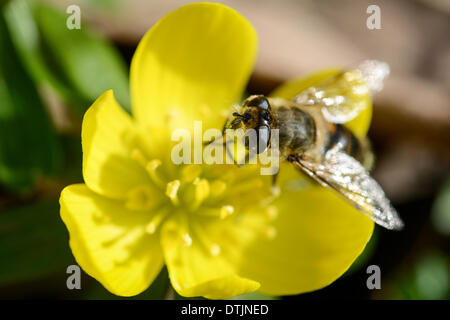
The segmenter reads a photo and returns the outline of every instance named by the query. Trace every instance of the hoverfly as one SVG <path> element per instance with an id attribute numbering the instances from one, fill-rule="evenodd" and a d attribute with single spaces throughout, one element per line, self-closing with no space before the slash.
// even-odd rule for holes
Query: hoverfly
<path id="1" fill-rule="evenodd" d="M 271 146 L 271 130 L 279 129 L 279 140 L 278 144 L 280 160 L 290 162 L 297 168 L 322 186 L 334 191 L 357 209 L 368 216 L 376 223 L 388 229 L 397 230 L 403 228 L 403 223 L 380 186 L 369 174 L 372 164 L 373 155 L 367 138 L 358 138 L 342 124 L 355 118 L 363 108 L 357 97 L 370 91 L 375 92 L 381 90 L 383 78 L 390 72 L 387 64 L 372 60 L 363 62 L 358 69 L 345 70 L 316 87 L 312 87 L 301 93 L 291 100 L 254 95 L 247 98 L 243 103 L 238 112 L 234 112 L 224 125 L 224 129 L 255 129 L 257 133 L 257 153 L 261 153 Z"/>

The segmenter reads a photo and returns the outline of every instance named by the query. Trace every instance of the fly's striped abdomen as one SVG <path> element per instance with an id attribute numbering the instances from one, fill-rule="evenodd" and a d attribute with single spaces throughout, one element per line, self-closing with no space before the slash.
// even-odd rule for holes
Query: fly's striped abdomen
<path id="1" fill-rule="evenodd" d="M 329 134 L 329 138 L 325 150 L 329 150 L 333 148 L 337 147 L 363 164 L 366 161 L 365 157 L 367 154 L 367 146 L 360 140 L 347 128 L 340 124 L 331 124 Z"/>

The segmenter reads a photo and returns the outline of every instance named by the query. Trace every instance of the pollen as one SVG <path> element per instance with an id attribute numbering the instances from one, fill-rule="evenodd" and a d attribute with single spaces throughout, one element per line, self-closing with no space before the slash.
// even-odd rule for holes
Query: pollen
<path id="1" fill-rule="evenodd" d="M 192 240 L 191 236 L 187 233 L 183 233 L 185 234 L 182 234 L 182 239 L 185 245 L 187 246 L 191 246 L 192 244 Z"/>
<path id="2" fill-rule="evenodd" d="M 161 161 L 158 159 L 153 159 L 155 160 L 151 160 L 146 166 L 147 170 L 151 171 L 155 171 L 161 164 Z"/>
<path id="3" fill-rule="evenodd" d="M 165 195 L 171 200 L 174 205 L 178 205 L 179 202 L 177 194 L 181 183 L 180 184 L 180 180 L 174 180 L 168 183 L 167 183 Z"/>
<path id="4" fill-rule="evenodd" d="M 154 234 L 156 230 L 156 225 L 152 222 L 150 222 L 146 227 L 146 229 L 145 229 L 147 233 L 152 234 Z"/>
<path id="5" fill-rule="evenodd" d="M 226 205 L 222 207 L 220 211 L 220 218 L 223 219 L 227 218 L 228 217 L 234 213 L 234 207 L 230 205 Z"/>
<path id="6" fill-rule="evenodd" d="M 145 231 L 149 234 L 154 234 L 159 226 L 160 226 L 162 222 L 167 215 L 167 211 L 160 211 L 155 214 L 147 225 L 146 224 Z"/>
<path id="7" fill-rule="evenodd" d="M 164 185 L 164 183 L 157 173 L 157 169 L 161 166 L 162 162 L 158 159 L 154 159 L 150 161 L 145 165 L 146 170 L 150 177 L 153 182 L 159 187 L 163 187 Z"/>

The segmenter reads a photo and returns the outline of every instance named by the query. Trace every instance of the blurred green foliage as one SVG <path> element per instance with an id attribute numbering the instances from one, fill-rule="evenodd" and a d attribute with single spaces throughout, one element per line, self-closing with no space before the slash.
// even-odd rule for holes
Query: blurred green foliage
<path id="1" fill-rule="evenodd" d="M 82 29 L 69 30 L 66 25 L 67 15 L 39 2 L 28 0 L 13 0 L 1 7 L 0 38 L 1 43 L 0 62 L 0 183 L 13 192 L 31 192 L 37 176 L 53 176 L 60 171 L 62 154 L 59 138 L 52 125 L 39 93 L 42 88 L 49 88 L 66 104 L 77 109 L 79 119 L 86 109 L 100 94 L 109 89 L 113 89 L 117 98 L 125 109 L 130 110 L 127 67 L 116 48 L 105 39 L 91 31 L 83 24 Z"/>
<path id="2" fill-rule="evenodd" d="M 450 263 L 448 258 L 444 253 L 436 251 L 437 252 L 430 252 L 424 255 L 410 268 L 403 270 L 396 281 L 394 281 L 392 291 L 388 298 L 396 299 L 431 300 L 445 299 L 446 300 L 450 299 Z"/>
<path id="3" fill-rule="evenodd" d="M 0 286 L 10 284 L 16 282 L 20 282 L 47 275 L 59 270 L 63 270 L 69 265 L 74 263 L 68 244 L 68 234 L 62 222 L 59 218 L 59 205 L 56 199 L 26 205 L 16 206 L 10 209 L 3 211 L 0 215 Z"/>
<path id="4" fill-rule="evenodd" d="M 442 189 L 438 195 L 434 204 L 432 211 L 432 220 L 433 224 L 437 231 L 446 236 L 450 236 L 450 178 L 448 178 Z"/>
<path id="5" fill-rule="evenodd" d="M 52 128 L 50 121 L 46 114 L 43 103 L 33 82 L 14 50 L 3 16 L 0 16 L 0 134 L 0 182 L 15 191 L 20 192 L 29 191 L 33 184 L 35 178 L 39 175 L 53 175 L 61 164 L 61 149 L 58 137 Z"/>
<path id="6" fill-rule="evenodd" d="M 116 98 L 126 110 L 130 110 L 128 73 L 126 65 L 113 45 L 98 34 L 92 31 L 82 22 L 82 29 L 67 29 L 66 22 L 68 16 L 49 6 L 28 0 L 16 0 L 10 2 L 5 8 L 5 15 L 18 52 L 23 58 L 36 82 L 49 84 L 55 90 L 69 103 L 84 110 L 101 94 L 110 88 L 114 90 Z"/>
<path id="7" fill-rule="evenodd" d="M 87 26 L 82 16 L 81 29 L 68 30 L 66 23 L 69 14 L 37 1 L 27 0 L 13 0 L 0 3 L 0 296 L 2 289 L 54 276 L 64 279 L 67 266 L 75 263 L 68 244 L 68 233 L 60 218 L 58 199 L 62 186 L 81 181 L 81 146 L 79 126 L 83 113 L 102 92 L 113 88 L 116 98 L 128 112 L 130 107 L 127 65 L 115 46 Z M 55 125 L 56 119 L 48 104 L 48 95 L 57 100 L 58 107 L 63 106 L 75 126 L 68 132 L 62 132 Z M 143 293 L 142 298 L 161 298 L 167 289 L 168 277 L 162 273 L 150 292 Z M 89 298 L 111 298 L 112 295 L 95 282 L 82 296 Z M 66 288 L 63 281 L 59 287 Z"/>

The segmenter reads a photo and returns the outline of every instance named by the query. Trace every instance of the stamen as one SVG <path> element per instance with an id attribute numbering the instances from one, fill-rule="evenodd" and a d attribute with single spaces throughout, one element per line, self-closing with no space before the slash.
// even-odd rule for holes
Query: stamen
<path id="1" fill-rule="evenodd" d="M 191 246 L 192 244 L 192 240 L 191 236 L 187 233 L 183 233 L 185 234 L 182 234 L 182 239 L 185 245 L 187 246 Z"/>
<path id="2" fill-rule="evenodd" d="M 168 214 L 168 210 L 163 210 L 161 211 L 156 213 L 152 218 L 145 228 L 145 231 L 150 234 L 154 234 L 159 226 L 161 225 L 161 223 L 167 215 Z"/>
<path id="3" fill-rule="evenodd" d="M 179 204 L 179 200 L 177 194 L 179 188 L 181 183 L 180 182 L 179 180 L 174 180 L 168 183 L 167 182 L 166 191 L 166 196 L 168 196 L 174 205 L 178 205 Z"/>
<path id="4" fill-rule="evenodd" d="M 147 163 L 145 167 L 147 172 L 152 180 L 157 186 L 162 187 L 164 186 L 164 183 L 157 174 L 157 168 L 161 165 L 161 161 L 158 159 L 154 159 Z"/>
<path id="5" fill-rule="evenodd" d="M 230 216 L 234 213 L 234 207 L 230 205 L 226 205 L 222 207 L 220 211 L 220 218 L 223 219 L 224 219 Z"/>

